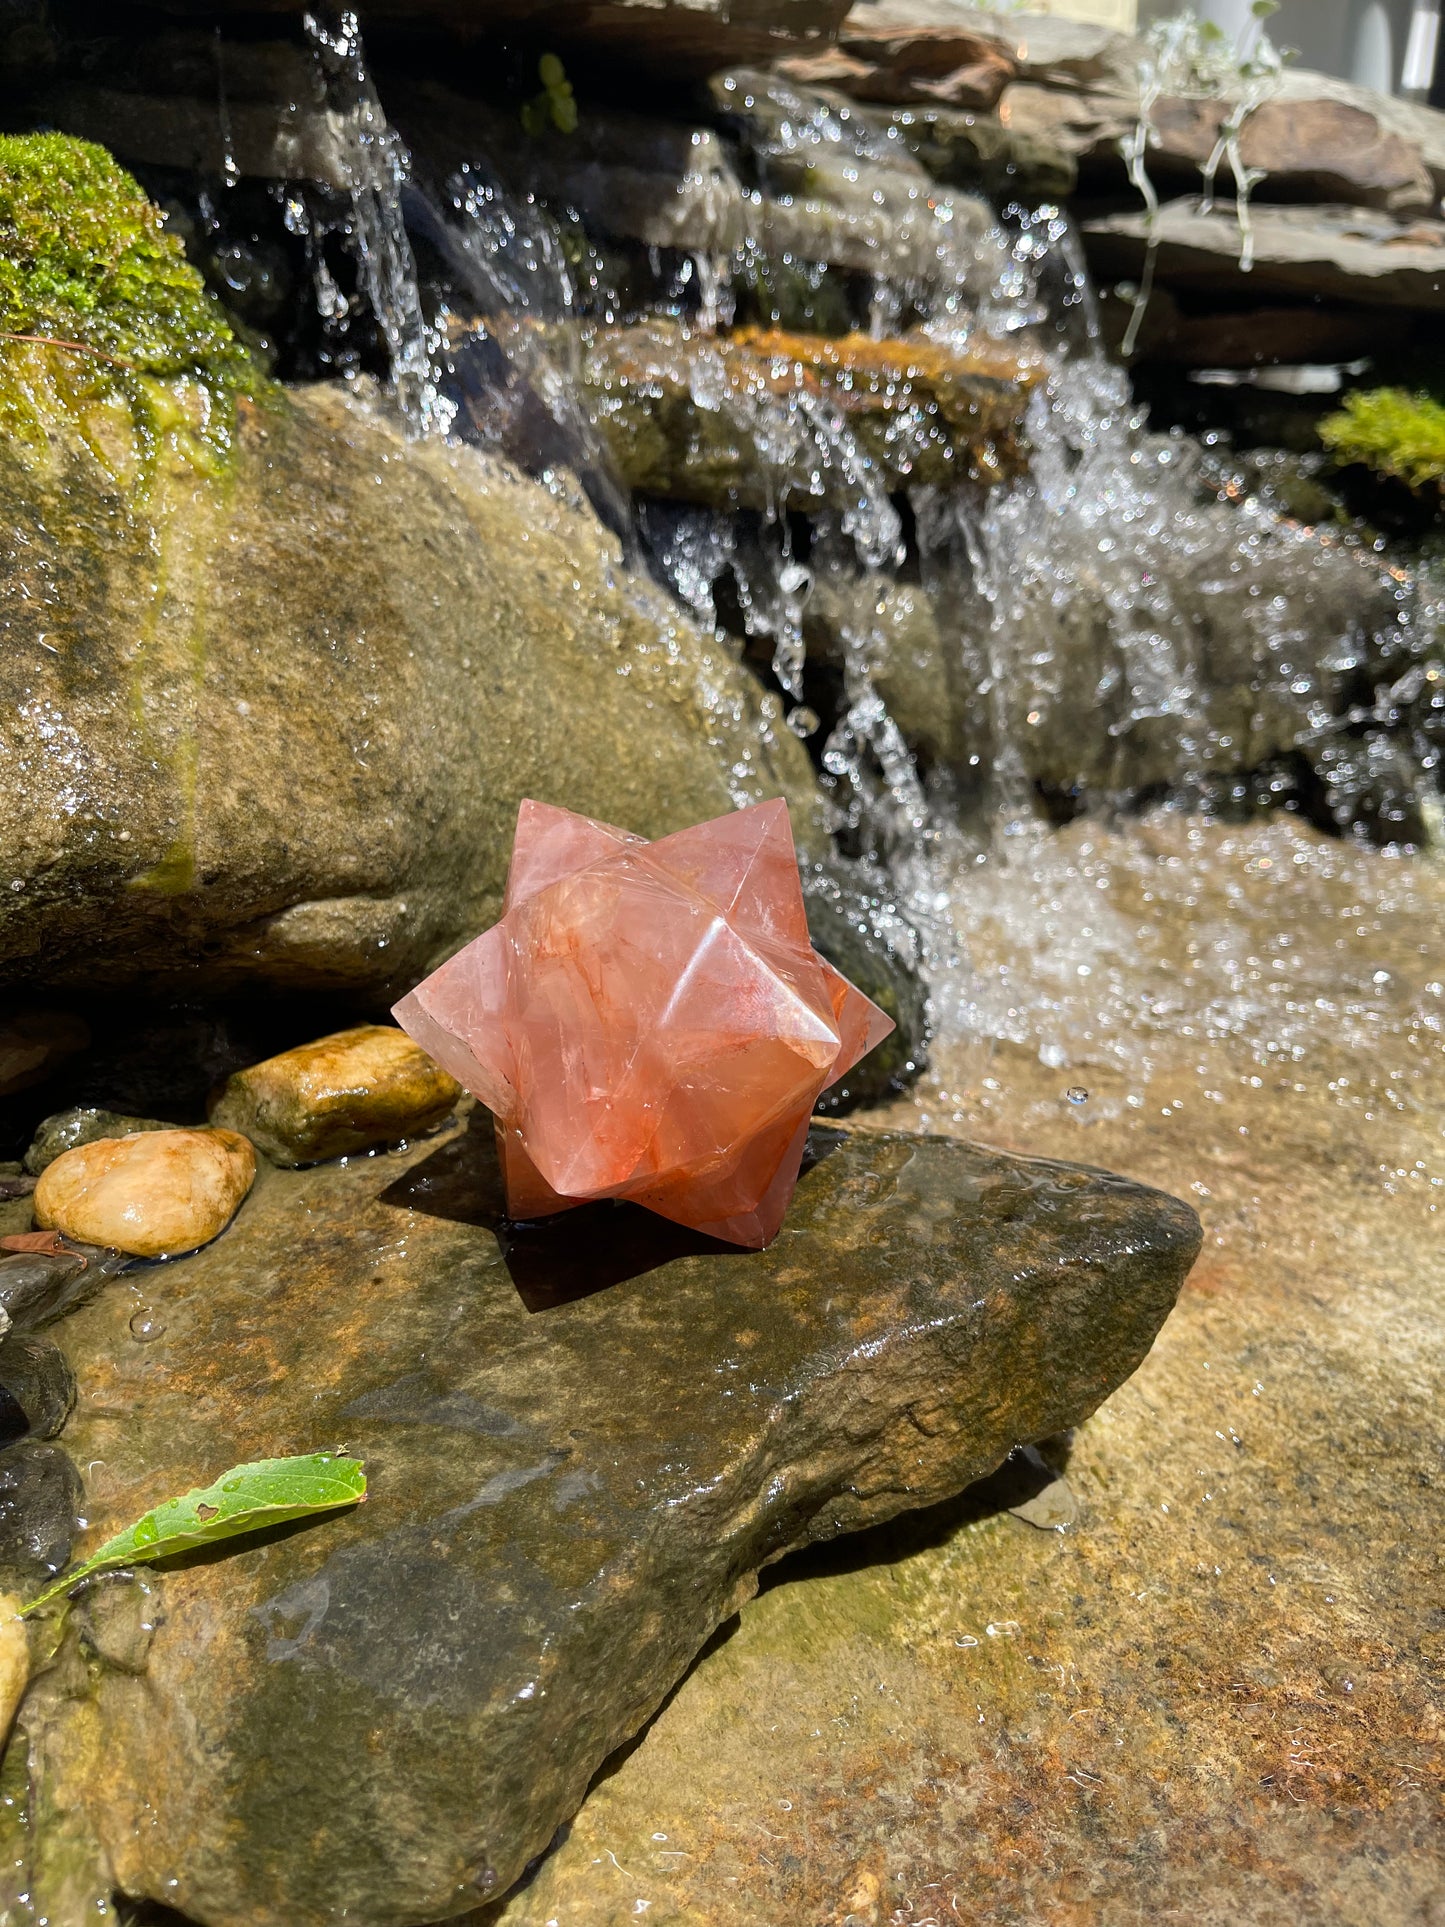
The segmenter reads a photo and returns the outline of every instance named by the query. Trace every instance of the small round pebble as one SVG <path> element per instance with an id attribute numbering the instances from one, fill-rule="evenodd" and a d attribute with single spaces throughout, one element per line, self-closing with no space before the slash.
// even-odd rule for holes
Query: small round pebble
<path id="1" fill-rule="evenodd" d="M 120 1114 L 96 1107 L 78 1107 L 46 1117 L 39 1126 L 24 1158 L 24 1172 L 37 1177 L 59 1156 L 76 1146 L 105 1138 L 119 1138 L 143 1132 L 153 1132 L 175 1128 L 163 1121 Z"/>
<path id="2" fill-rule="evenodd" d="M 33 1198 L 36 1223 L 84 1243 L 109 1246 L 136 1256 L 151 1258 L 185 1253 L 209 1242 L 224 1229 L 251 1188 L 256 1172 L 255 1152 L 246 1137 L 225 1128 L 169 1129 L 117 1139 L 102 1139 L 64 1152 L 41 1174 Z"/>
<path id="3" fill-rule="evenodd" d="M 461 1087 L 402 1031 L 392 1026 L 362 1025 L 300 1046 L 232 1075 L 209 1110 L 212 1122 L 244 1133 L 272 1162 L 293 1167 L 396 1143 L 437 1126 L 452 1112 L 462 1095 Z"/>

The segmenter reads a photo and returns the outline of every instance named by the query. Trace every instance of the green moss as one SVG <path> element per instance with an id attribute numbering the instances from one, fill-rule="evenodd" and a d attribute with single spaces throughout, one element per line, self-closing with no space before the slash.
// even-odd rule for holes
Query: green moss
<path id="1" fill-rule="evenodd" d="M 1415 490 L 1441 489 L 1445 482 L 1445 405 L 1426 396 L 1393 387 L 1350 393 L 1339 410 L 1320 422 L 1320 436 L 1338 462 L 1363 464 L 1379 473 L 1399 479 Z"/>
<path id="2" fill-rule="evenodd" d="M 34 411 L 33 374 L 37 344 L 14 337 L 39 337 L 48 369 L 63 369 L 70 405 L 121 400 L 128 406 L 135 428 L 151 442 L 174 425 L 179 405 L 193 439 L 214 452 L 228 447 L 238 395 L 256 392 L 263 380 L 175 237 L 165 232 L 160 211 L 102 147 L 58 134 L 0 136 L 0 337 L 0 407 L 12 428 L 25 425 L 14 418 Z M 200 406 L 186 410 L 183 398 L 198 387 Z"/>

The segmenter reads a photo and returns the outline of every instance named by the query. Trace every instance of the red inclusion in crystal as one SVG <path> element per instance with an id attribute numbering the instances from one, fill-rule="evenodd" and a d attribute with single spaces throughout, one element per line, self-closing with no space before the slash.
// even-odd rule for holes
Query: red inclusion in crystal
<path id="1" fill-rule="evenodd" d="M 811 947 L 786 803 L 778 799 L 651 841 L 555 807 L 527 800 L 521 804 L 502 918 L 395 1006 L 394 1017 L 428 1053 L 494 1113 L 509 1212 L 532 1219 L 597 1199 L 628 1199 L 708 1235 L 757 1249 L 777 1234 L 797 1181 L 810 1115 L 819 1095 L 893 1029 L 892 1021 Z"/>

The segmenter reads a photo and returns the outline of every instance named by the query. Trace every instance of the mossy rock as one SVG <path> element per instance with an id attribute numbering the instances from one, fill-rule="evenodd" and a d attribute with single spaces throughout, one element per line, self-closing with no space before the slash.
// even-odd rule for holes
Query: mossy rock
<path id="1" fill-rule="evenodd" d="M 140 438 L 144 457 L 168 430 L 180 430 L 198 462 L 212 461 L 230 446 L 238 397 L 262 390 L 263 379 L 156 208 L 132 177 L 101 147 L 60 134 L 0 135 L 0 424 L 10 437 L 38 447 L 58 410 L 79 424 L 97 449 L 123 450 L 127 425 Z"/>

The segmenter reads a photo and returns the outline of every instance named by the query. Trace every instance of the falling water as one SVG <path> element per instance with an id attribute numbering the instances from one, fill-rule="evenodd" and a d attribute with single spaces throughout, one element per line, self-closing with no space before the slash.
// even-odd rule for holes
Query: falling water
<path id="1" fill-rule="evenodd" d="M 353 215 L 365 289 L 387 338 L 398 395 L 418 429 L 447 420 L 541 473 L 572 473 L 625 541 L 635 528 L 651 568 L 718 639 L 767 659 L 791 728 L 811 742 L 846 847 L 886 866 L 940 959 L 955 946 L 938 909 L 961 848 L 1001 851 L 1045 822 L 1153 797 L 1231 810 L 1273 794 L 1345 829 L 1365 822 L 1382 841 L 1417 841 L 1427 823 L 1445 713 L 1441 595 L 1349 537 L 1300 523 L 1226 458 L 1184 435 L 1148 433 L 1122 370 L 1103 353 L 1091 284 L 1066 215 L 1054 205 L 988 210 L 978 195 L 939 187 L 907 150 L 897 127 L 767 75 L 736 74 L 714 85 L 726 138 L 696 133 L 676 189 L 698 239 L 645 253 L 652 293 L 626 293 L 593 238 L 609 211 L 548 200 L 509 181 L 484 143 L 438 177 L 418 181 L 380 109 L 349 16 L 335 34 L 310 27 L 319 66 L 355 112 Z M 912 488 L 892 500 L 843 413 L 806 382 L 729 391 L 728 329 L 740 311 L 771 325 L 901 336 L 963 355 L 977 342 L 1010 341 L 1046 363 L 1027 405 L 1028 472 L 1014 480 Z M 591 328 L 629 327 L 630 383 L 678 384 L 701 416 L 731 405 L 745 425 L 739 454 L 747 506 L 626 498 L 603 447 L 610 393 L 585 379 Z M 443 309 L 439 397 L 405 216 L 465 318 Z M 930 638 L 928 660 L 889 627 L 904 604 Z M 832 609 L 832 657 L 815 655 L 823 604 Z M 342 303 L 318 256 L 318 297 Z"/>
<path id="2" fill-rule="evenodd" d="M 402 215 L 402 194 L 408 178 L 408 154 L 386 118 L 367 69 L 356 14 L 345 11 L 334 29 L 307 12 L 304 25 L 322 92 L 339 109 L 335 124 L 349 133 L 345 153 L 350 204 L 350 236 L 356 252 L 363 289 L 387 344 L 393 389 L 410 432 L 421 437 L 444 430 L 432 368 L 432 346 L 423 310 L 415 261 Z M 319 263 L 317 295 L 324 316 L 337 316 L 342 298 L 316 247 L 312 258 Z"/>

